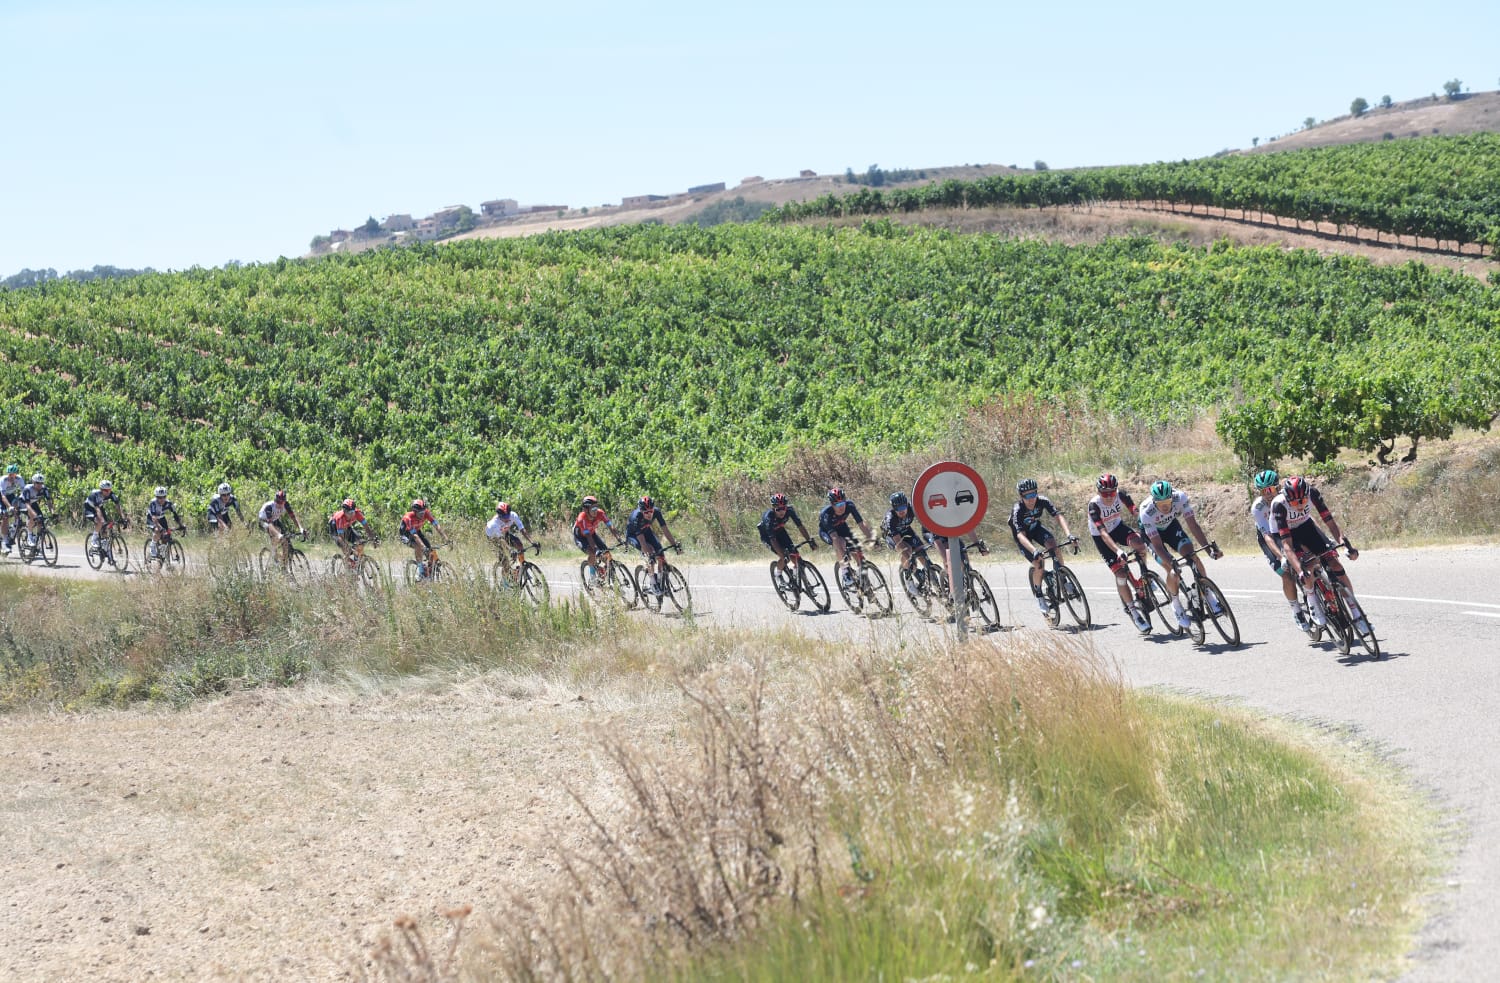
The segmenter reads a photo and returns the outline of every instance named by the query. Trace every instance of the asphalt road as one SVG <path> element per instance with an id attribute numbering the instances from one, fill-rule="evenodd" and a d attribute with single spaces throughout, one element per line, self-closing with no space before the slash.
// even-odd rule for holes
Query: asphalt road
<path id="1" fill-rule="evenodd" d="M 1279 715 L 1353 729 L 1380 745 L 1456 820 L 1462 838 L 1406 978 L 1417 982 L 1491 978 L 1500 959 L 1500 823 L 1500 658 L 1500 547 L 1461 546 L 1365 552 L 1348 570 L 1380 638 L 1384 657 L 1373 661 L 1357 645 L 1344 657 L 1326 640 L 1315 646 L 1294 626 L 1276 579 L 1258 555 L 1206 561 L 1209 573 L 1233 604 L 1243 644 L 1231 650 L 1209 628 L 1207 644 L 1198 648 L 1188 638 L 1141 637 L 1122 612 L 1107 568 L 1087 549 L 1070 559 L 1092 603 L 1094 625 L 1085 637 L 1134 684 L 1228 697 Z M 835 590 L 830 614 L 791 613 L 776 599 L 765 563 L 695 564 L 690 554 L 672 559 L 682 566 L 692 587 L 694 616 L 701 624 L 725 627 L 786 627 L 824 638 L 935 641 L 954 628 L 918 618 L 897 591 L 894 616 L 871 620 L 848 612 Z M 1025 586 L 1025 568 L 1013 552 L 999 551 L 976 562 L 999 598 L 1002 620 L 1011 630 L 1048 631 Z M 540 558 L 556 597 L 577 591 L 577 560 L 550 550 Z M 81 547 L 69 536 L 52 575 L 99 577 L 84 564 Z M 826 549 L 808 556 L 829 575 L 832 555 Z M 890 554 L 874 554 L 894 585 Z M 328 550 L 310 552 L 314 570 L 322 570 Z M 659 617 L 641 610 L 631 617 Z"/>

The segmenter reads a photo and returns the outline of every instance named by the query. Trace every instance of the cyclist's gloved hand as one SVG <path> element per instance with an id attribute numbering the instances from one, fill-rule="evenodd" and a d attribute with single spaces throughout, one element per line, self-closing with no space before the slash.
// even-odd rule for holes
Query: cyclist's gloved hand
<path id="1" fill-rule="evenodd" d="M 541 543 L 533 543 L 533 548 L 535 553 L 539 555 L 542 547 Z"/>
<path id="2" fill-rule="evenodd" d="M 1345 544 L 1347 548 L 1348 556 L 1349 560 L 1358 560 L 1359 552 L 1355 547 L 1346 540 Z"/>
<path id="3" fill-rule="evenodd" d="M 808 546 L 809 551 L 816 551 L 817 547 L 816 543 L 809 541 Z"/>
<path id="4" fill-rule="evenodd" d="M 984 542 L 981 542 L 976 545 L 981 555 L 989 555 L 989 549 Z"/>
<path id="5" fill-rule="evenodd" d="M 1216 560 L 1223 557 L 1223 551 L 1218 547 L 1216 543 L 1211 543 L 1208 550 L 1211 557 Z"/>

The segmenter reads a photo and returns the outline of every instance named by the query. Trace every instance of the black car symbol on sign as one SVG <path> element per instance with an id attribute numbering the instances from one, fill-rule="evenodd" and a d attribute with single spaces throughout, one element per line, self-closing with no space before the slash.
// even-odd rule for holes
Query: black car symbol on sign
<path id="1" fill-rule="evenodd" d="M 958 491 L 955 496 L 954 501 L 955 505 L 973 504 L 975 500 L 973 492 L 967 489 Z"/>

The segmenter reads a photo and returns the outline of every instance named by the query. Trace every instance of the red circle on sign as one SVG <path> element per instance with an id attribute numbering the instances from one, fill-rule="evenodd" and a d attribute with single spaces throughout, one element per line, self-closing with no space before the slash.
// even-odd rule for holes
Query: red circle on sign
<path id="1" fill-rule="evenodd" d="M 976 529 L 984 517 L 988 503 L 986 483 L 972 467 L 956 461 L 945 461 L 930 466 L 917 478 L 912 497 L 917 516 L 928 530 L 938 535 L 952 537 L 963 536 Z"/>

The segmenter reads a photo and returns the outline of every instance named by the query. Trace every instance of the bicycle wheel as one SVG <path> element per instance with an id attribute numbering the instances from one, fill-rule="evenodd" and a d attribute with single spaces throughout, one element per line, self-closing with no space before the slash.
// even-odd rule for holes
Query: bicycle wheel
<path id="1" fill-rule="evenodd" d="M 520 571 L 520 584 L 522 592 L 533 604 L 539 607 L 546 605 L 549 598 L 549 590 L 547 582 L 540 568 L 534 563 L 527 561 L 523 561 Z"/>
<path id="2" fill-rule="evenodd" d="M 1350 611 L 1348 591 L 1340 584 L 1336 594 L 1341 616 L 1349 627 L 1349 633 L 1353 638 L 1357 638 L 1368 654 L 1377 659 L 1381 657 L 1378 641 L 1366 615 L 1365 620 L 1368 631 L 1359 632 L 1355 624 L 1355 619 Z"/>
<path id="3" fill-rule="evenodd" d="M 689 587 L 683 574 L 674 566 L 668 564 L 666 569 L 663 596 L 672 603 L 679 613 L 686 614 L 691 613 L 692 602 Z"/>
<path id="4" fill-rule="evenodd" d="M 1088 628 L 1091 622 L 1091 613 L 1089 604 L 1081 584 L 1072 570 L 1064 566 L 1057 570 L 1057 584 L 1063 600 L 1073 619 L 1079 627 Z"/>
<path id="5" fill-rule="evenodd" d="M 772 560 L 769 565 L 770 575 L 775 590 L 782 603 L 791 611 L 796 611 L 800 605 L 801 591 L 793 573 L 783 573 L 780 567 L 779 561 Z"/>
<path id="6" fill-rule="evenodd" d="M 662 595 L 654 591 L 651 586 L 651 572 L 646 565 L 638 565 L 634 568 L 633 575 L 634 585 L 637 595 L 641 600 L 644 607 L 650 607 L 655 606 L 656 610 L 660 611 L 663 599 Z"/>
<path id="7" fill-rule="evenodd" d="M 101 544 L 97 542 L 93 534 L 88 534 L 85 541 L 85 557 L 89 567 L 95 570 L 101 569 L 105 561 L 104 548 Z"/>
<path id="8" fill-rule="evenodd" d="M 800 561 L 798 573 L 800 579 L 801 589 L 820 612 L 827 613 L 831 607 L 831 595 L 827 588 L 825 579 L 817 567 L 805 559 Z"/>
<path id="9" fill-rule="evenodd" d="M 903 591 L 915 611 L 924 618 L 930 615 L 932 600 L 926 588 L 927 573 L 923 569 L 902 567 L 898 574 Z"/>
<path id="10" fill-rule="evenodd" d="M 626 610 L 634 609 L 642 600 L 634 578 L 625 566 L 611 559 L 607 574 L 607 581 L 612 591 Z"/>
<path id="11" fill-rule="evenodd" d="M 858 572 L 858 586 L 868 605 L 872 608 L 871 616 L 879 616 L 889 614 L 893 607 L 893 598 L 887 582 L 878 566 L 866 560 L 861 565 Z"/>
<path id="12" fill-rule="evenodd" d="M 271 549 L 268 545 L 260 550 L 257 559 L 257 567 L 259 574 L 262 578 L 269 577 L 278 570 L 278 564 Z"/>
<path id="13" fill-rule="evenodd" d="M 311 579 L 311 566 L 305 553 L 299 549 L 292 547 L 289 554 L 288 569 L 289 576 L 295 581 L 307 581 Z"/>
<path id="14" fill-rule="evenodd" d="M 180 576 L 186 572 L 186 564 L 185 553 L 181 544 L 174 540 L 166 546 L 164 567 L 165 572 Z"/>
<path id="15" fill-rule="evenodd" d="M 1178 623 L 1171 601 L 1172 596 L 1166 586 L 1164 579 L 1154 571 L 1147 571 L 1145 577 L 1147 598 L 1151 608 L 1169 635 L 1176 637 L 1183 635 L 1185 631 Z"/>
<path id="16" fill-rule="evenodd" d="M 968 609 L 979 616 L 986 626 L 992 629 L 1001 627 L 997 599 L 984 577 L 976 572 L 970 571 L 965 575 Z"/>
<path id="17" fill-rule="evenodd" d="M 1196 585 L 1189 590 L 1181 581 L 1180 586 L 1184 603 L 1190 618 L 1188 631 L 1195 645 L 1202 645 L 1206 636 L 1206 629 L 1204 623 L 1205 615 L 1198 589 Z"/>
<path id="18" fill-rule="evenodd" d="M 857 614 L 862 613 L 865 605 L 865 598 L 854 575 L 846 565 L 841 571 L 835 563 L 835 576 L 840 594 L 851 611 Z"/>
<path id="19" fill-rule="evenodd" d="M 43 561 L 49 566 L 56 566 L 59 554 L 59 546 L 55 536 L 49 529 L 43 531 L 39 537 L 39 545 Z"/>
<path id="20" fill-rule="evenodd" d="M 362 587 L 372 589 L 379 586 L 380 574 L 380 566 L 374 559 L 368 556 L 362 556 L 356 565 L 355 572 L 358 582 Z"/>
<path id="21" fill-rule="evenodd" d="M 1060 624 L 1061 616 L 1061 603 L 1057 590 L 1057 580 L 1054 571 L 1045 571 L 1042 586 L 1043 596 L 1047 604 L 1048 609 L 1044 615 L 1045 621 L 1049 627 L 1056 627 Z"/>
<path id="22" fill-rule="evenodd" d="M 145 573 L 160 573 L 163 559 L 160 555 L 153 555 L 153 540 L 148 538 L 143 542 L 142 555 L 142 568 Z"/>
<path id="23" fill-rule="evenodd" d="M 1212 620 L 1216 629 L 1226 643 L 1233 647 L 1240 646 L 1240 637 L 1237 621 L 1228 602 L 1214 582 L 1207 578 L 1202 578 L 1198 583 L 1198 589 L 1205 616 Z M 1214 613 L 1215 601 L 1218 607 L 1218 613 Z"/>

